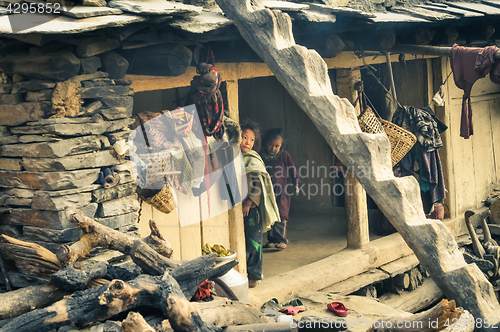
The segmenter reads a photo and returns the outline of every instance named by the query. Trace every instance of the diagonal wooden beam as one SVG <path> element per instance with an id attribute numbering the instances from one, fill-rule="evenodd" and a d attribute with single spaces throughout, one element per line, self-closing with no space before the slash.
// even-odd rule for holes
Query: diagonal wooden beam
<path id="1" fill-rule="evenodd" d="M 364 176 L 357 174 L 359 181 L 412 249 L 425 269 L 430 272 L 433 279 L 450 299 L 454 299 L 477 318 L 489 320 L 490 325 L 500 320 L 500 306 L 497 300 L 492 286 L 476 266 L 466 264 L 455 240 L 447 227 L 438 220 L 426 220 L 421 202 L 419 185 L 413 177 L 395 178 L 392 172 L 389 141 L 385 136 L 361 133 L 353 107 L 347 100 L 333 94 L 326 64 L 317 52 L 295 44 L 290 17 L 282 12 L 266 9 L 260 0 L 216 0 L 220 7 L 236 25 L 241 35 L 260 57 L 264 60 L 276 77 L 310 118 L 344 165 L 365 170 Z M 488 331 L 484 324 L 478 330 Z"/>

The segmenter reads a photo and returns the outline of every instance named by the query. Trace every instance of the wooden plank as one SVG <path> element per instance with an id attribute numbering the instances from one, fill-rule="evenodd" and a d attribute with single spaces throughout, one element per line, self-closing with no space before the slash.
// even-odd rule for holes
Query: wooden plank
<path id="1" fill-rule="evenodd" d="M 379 269 L 370 269 L 368 271 L 352 277 L 345 280 L 332 285 L 321 290 L 321 292 L 325 292 L 331 294 L 346 295 L 350 294 L 364 287 L 384 280 L 389 278 L 389 275 L 385 272 Z"/>
<path id="2" fill-rule="evenodd" d="M 183 260 L 191 260 L 201 256 L 201 231 L 200 222 L 199 222 L 186 226 L 180 227 L 181 258 Z"/>
<path id="3" fill-rule="evenodd" d="M 450 14 L 432 10 L 426 8 L 418 7 L 413 7 L 409 8 L 403 7 L 392 7 L 391 12 L 401 13 L 406 14 L 420 18 L 432 21 L 451 20 L 460 19 L 460 16 Z"/>
<path id="4" fill-rule="evenodd" d="M 500 146 L 500 131 L 497 129 L 500 128 L 500 112 L 498 111 L 498 107 L 500 104 L 500 98 L 497 99 L 492 102 L 492 108 L 490 113 L 491 115 L 491 127 L 492 139 L 494 148 L 498 149 Z M 496 152 L 499 150 L 496 150 L 494 156 L 495 168 L 495 177 L 497 186 L 500 185 L 500 153 Z"/>
<path id="5" fill-rule="evenodd" d="M 410 292 L 404 292 L 401 294 L 394 294 L 388 293 L 383 295 L 378 298 L 379 302 L 383 303 L 395 309 L 398 309 L 403 311 L 415 313 L 432 305 L 443 298 L 444 294 L 432 279 L 427 278 L 422 285 L 415 290 Z"/>
<path id="6" fill-rule="evenodd" d="M 489 6 L 487 4 L 464 2 L 465 3 L 446 2 L 449 6 L 466 10 L 473 11 L 486 15 L 500 15 L 500 8 Z"/>
<path id="7" fill-rule="evenodd" d="M 168 214 L 166 214 L 152 207 L 152 216 L 156 223 L 161 233 L 165 239 L 169 241 L 171 245 L 173 250 L 173 254 L 171 258 L 178 260 L 183 259 L 182 254 L 181 247 L 180 230 L 179 223 L 177 215 L 177 209 Z M 191 241 L 186 241 L 187 242 L 189 243 Z"/>
<path id="8" fill-rule="evenodd" d="M 264 0 L 263 3 L 265 7 L 275 10 L 290 11 L 300 11 L 305 9 L 309 9 L 309 5 L 290 2 L 284 1 Z"/>
<path id="9" fill-rule="evenodd" d="M 326 65 L 315 51 L 296 45 L 293 37 L 290 17 L 278 11 L 269 11 L 257 0 L 247 0 L 240 6 L 234 6 L 232 0 L 216 0 L 223 11 L 231 17 L 245 40 L 260 57 L 268 64 L 275 75 L 311 119 L 337 156 L 346 166 L 371 165 L 368 176 L 358 178 L 382 211 L 403 237 L 420 261 L 447 296 L 455 299 L 476 318 L 500 320 L 500 305 L 497 300 L 493 287 L 476 265 L 467 265 L 450 231 L 440 221 L 426 219 L 421 205 L 418 182 L 413 177 L 395 178 L 393 174 L 390 159 L 390 148 L 388 139 L 382 135 L 372 135 L 361 132 L 352 106 L 348 101 L 337 96 L 333 93 Z"/>
<path id="10" fill-rule="evenodd" d="M 392 262 L 381 266 L 380 269 L 387 273 L 391 278 L 397 275 L 405 272 L 418 265 L 420 263 L 415 255 L 410 255 L 405 257 L 404 257 Z"/>

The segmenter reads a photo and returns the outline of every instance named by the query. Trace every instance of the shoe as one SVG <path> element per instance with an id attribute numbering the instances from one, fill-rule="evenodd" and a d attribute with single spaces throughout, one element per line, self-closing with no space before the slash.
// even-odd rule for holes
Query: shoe
<path id="1" fill-rule="evenodd" d="M 267 244 L 262 247 L 267 249 L 270 248 L 274 248 L 276 247 L 276 243 L 268 242 Z"/>
<path id="2" fill-rule="evenodd" d="M 280 249 L 284 249 L 288 246 L 287 245 L 286 243 L 277 243 L 275 246 L 275 248 Z"/>
<path id="3" fill-rule="evenodd" d="M 348 311 L 346 307 L 340 302 L 332 302 L 327 305 L 328 310 L 335 313 L 337 315 L 341 317 L 345 317 L 348 315 Z"/>
<path id="4" fill-rule="evenodd" d="M 260 280 L 248 280 L 249 288 L 254 288 L 258 285 L 259 281 Z"/>

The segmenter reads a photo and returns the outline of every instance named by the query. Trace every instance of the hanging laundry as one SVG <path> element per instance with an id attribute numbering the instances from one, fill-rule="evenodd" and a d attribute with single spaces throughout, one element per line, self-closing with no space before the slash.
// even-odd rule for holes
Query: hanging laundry
<path id="1" fill-rule="evenodd" d="M 495 84 L 500 84 L 500 66 L 496 66 L 494 55 L 499 49 L 495 46 L 490 46 L 483 48 L 472 48 L 462 47 L 454 44 L 450 56 L 451 66 L 453 73 L 456 86 L 464 91 L 462 106 L 460 136 L 468 139 L 473 133 L 472 111 L 471 102 L 471 91 L 474 83 L 479 79 L 484 77 L 490 72 L 490 78 Z"/>

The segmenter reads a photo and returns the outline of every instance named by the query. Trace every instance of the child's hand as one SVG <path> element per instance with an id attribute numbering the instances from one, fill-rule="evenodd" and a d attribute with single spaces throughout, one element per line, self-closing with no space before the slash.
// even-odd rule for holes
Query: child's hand
<path id="1" fill-rule="evenodd" d="M 244 217 L 248 216 L 251 205 L 244 204 L 246 203 L 244 202 L 242 207 L 243 215 Z"/>
<path id="2" fill-rule="evenodd" d="M 299 194 L 300 190 L 299 186 L 295 186 L 295 190 L 296 194 Z"/>

